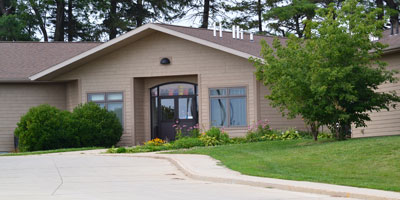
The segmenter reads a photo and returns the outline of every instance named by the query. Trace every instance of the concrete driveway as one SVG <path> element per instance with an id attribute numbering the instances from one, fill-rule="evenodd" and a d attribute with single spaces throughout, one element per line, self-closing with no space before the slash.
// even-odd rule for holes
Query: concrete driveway
<path id="1" fill-rule="evenodd" d="M 41 200 L 50 199 L 74 199 L 97 200 L 110 199 L 114 200 L 127 199 L 150 199 L 197 200 L 227 199 L 231 200 L 274 199 L 302 199 L 306 200 L 321 199 L 325 200 L 336 199 L 345 199 L 327 196 L 263 188 L 240 185 L 216 183 L 192 180 L 185 176 L 166 160 L 146 158 L 103 156 L 78 153 L 53 154 L 34 156 L 0 157 L 0 199 L 4 200 L 13 199 Z"/>

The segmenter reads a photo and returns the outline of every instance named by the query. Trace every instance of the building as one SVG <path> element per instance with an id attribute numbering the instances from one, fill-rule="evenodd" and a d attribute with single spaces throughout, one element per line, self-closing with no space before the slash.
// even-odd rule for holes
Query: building
<path id="1" fill-rule="evenodd" d="M 268 89 L 256 80 L 254 73 L 255 69 L 248 59 L 250 57 L 259 57 L 261 38 L 272 44 L 273 37 L 234 33 L 224 31 L 215 33 L 211 30 L 159 24 L 147 24 L 105 43 L 46 43 L 28 42 L 0 43 L 0 151 L 11 151 L 14 147 L 14 139 L 13 132 L 21 116 L 27 112 L 30 107 L 46 103 L 70 111 L 80 103 L 92 101 L 116 113 L 124 127 L 124 133 L 119 144 L 128 146 L 140 144 L 154 137 L 173 139 L 175 134 L 173 124 L 191 126 L 198 123 L 201 128 L 208 128 L 212 126 L 223 126 L 232 137 L 245 135 L 249 126 L 260 120 L 268 119 L 272 128 L 281 129 L 292 127 L 308 129 L 300 118 L 290 120 L 286 119 L 275 109 L 269 106 L 269 102 L 263 97 L 268 93 Z M 399 57 L 391 56 L 392 61 L 400 63 Z M 364 135 L 357 134 L 356 136 L 378 135 L 364 131 Z M 398 125 L 396 131 L 400 130 Z"/>

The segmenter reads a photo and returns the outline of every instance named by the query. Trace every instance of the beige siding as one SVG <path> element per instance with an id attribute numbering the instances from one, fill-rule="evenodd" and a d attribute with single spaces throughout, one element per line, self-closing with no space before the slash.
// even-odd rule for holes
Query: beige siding
<path id="1" fill-rule="evenodd" d="M 137 144 L 142 144 L 147 140 L 145 132 L 145 112 L 146 112 L 144 104 L 145 104 L 145 92 L 144 79 L 142 78 L 135 78 L 134 81 L 134 142 Z"/>
<path id="2" fill-rule="evenodd" d="M 399 108 L 400 104 L 398 104 L 396 109 L 391 108 L 390 111 L 384 110 L 377 112 L 370 113 L 371 121 L 367 122 L 367 127 L 354 128 L 353 130 L 352 137 L 366 137 L 375 136 L 396 135 L 400 135 L 400 110 Z M 382 60 L 388 63 L 388 69 L 393 69 L 400 70 L 400 59 L 399 52 L 395 54 L 385 55 Z M 396 91 L 399 96 L 400 94 L 400 82 L 396 83 L 391 83 L 383 84 L 378 90 L 379 92 L 383 92 Z M 395 75 L 400 78 L 399 74 Z"/>
<path id="3" fill-rule="evenodd" d="M 138 135 L 144 134 L 146 139 L 150 139 L 150 127 L 149 104 L 147 100 L 144 108 L 146 113 L 144 124 L 134 122 L 134 112 L 136 113 L 133 102 L 133 95 L 137 99 L 139 94 L 134 94 L 134 78 L 173 76 L 197 75 L 199 84 L 199 121 L 202 127 L 209 128 L 209 110 L 208 89 L 213 87 L 236 86 L 244 86 L 248 88 L 248 109 L 248 123 L 252 122 L 256 120 L 256 104 L 254 100 L 256 96 L 256 88 L 254 83 L 253 66 L 245 59 L 217 50 L 197 44 L 162 33 L 155 33 L 102 57 L 73 70 L 59 77 L 54 80 L 73 80 L 80 79 L 81 88 L 81 102 L 86 102 L 86 96 L 88 92 L 96 92 L 123 91 L 125 98 L 124 116 L 125 128 L 121 144 L 134 145 L 135 130 L 143 133 L 136 133 L 142 142 L 143 137 Z M 247 128 L 227 130 L 232 136 L 245 135 Z M 160 65 L 159 62 L 162 57 L 168 57 L 172 60 L 170 65 Z M 144 127 L 145 132 L 142 131 L 140 127 L 134 127 L 134 123 Z M 148 98 L 148 94 L 144 94 L 144 98 Z M 149 92 L 146 88 L 145 93 Z"/>
<path id="4" fill-rule="evenodd" d="M 13 133 L 17 123 L 22 115 L 24 115 L 31 107 L 43 104 L 49 104 L 57 107 L 61 109 L 66 109 L 66 89 L 65 84 L 39 84 L 35 83 L 19 84 L 4 84 L 0 84 L 0 151 L 12 151 L 14 147 L 14 138 Z"/>
<path id="5" fill-rule="evenodd" d="M 73 81 L 66 83 L 66 110 L 71 111 L 79 104 L 79 94 L 78 81 L 76 80 L 74 81 Z"/>
<path id="6" fill-rule="evenodd" d="M 302 130 L 307 130 L 307 128 L 304 122 L 301 118 L 290 119 L 290 120 L 282 116 L 281 112 L 277 109 L 270 106 L 270 101 L 264 97 L 269 94 L 269 92 L 268 88 L 264 86 L 261 82 L 258 82 L 259 97 L 259 119 L 262 120 L 268 120 L 272 129 L 285 129 L 289 127 L 296 128 Z"/>

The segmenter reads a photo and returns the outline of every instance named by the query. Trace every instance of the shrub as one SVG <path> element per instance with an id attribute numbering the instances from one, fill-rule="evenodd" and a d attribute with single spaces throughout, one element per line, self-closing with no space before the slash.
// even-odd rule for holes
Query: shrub
<path id="1" fill-rule="evenodd" d="M 300 134 L 295 129 L 291 128 L 287 130 L 281 133 L 283 134 L 281 136 L 282 140 L 289 140 L 296 139 L 300 139 L 302 138 Z"/>
<path id="2" fill-rule="evenodd" d="M 119 147 L 118 149 L 117 147 L 116 153 L 126 153 L 127 151 L 128 150 L 124 147 Z"/>
<path id="3" fill-rule="evenodd" d="M 19 139 L 19 151 L 30 151 L 45 150 L 61 148 L 65 148 L 76 147 L 78 144 L 78 139 L 71 131 L 69 124 L 70 117 L 70 113 L 66 111 L 61 111 L 54 107 L 45 104 L 36 107 L 32 107 L 25 115 L 21 117 L 20 122 L 17 123 L 17 127 L 14 133 Z"/>
<path id="4" fill-rule="evenodd" d="M 326 132 L 322 132 L 318 134 L 318 139 L 327 138 L 334 138 L 334 135 L 332 133 Z"/>
<path id="5" fill-rule="evenodd" d="M 120 122 L 115 114 L 111 112 L 109 112 L 105 109 L 99 107 L 96 103 L 90 102 L 79 106 L 74 109 L 71 118 L 71 124 L 73 128 L 79 139 L 79 147 L 89 146 L 110 147 L 115 144 L 119 141 L 122 134 L 122 127 Z"/>
<path id="6" fill-rule="evenodd" d="M 272 132 L 274 133 L 268 134 L 266 135 L 261 137 L 262 140 L 260 141 L 264 141 L 269 140 L 269 141 L 276 140 L 280 140 L 282 139 L 281 134 L 279 134 Z"/>
<path id="7" fill-rule="evenodd" d="M 200 131 L 199 126 L 197 123 L 195 126 L 191 127 L 188 128 L 189 136 L 195 138 L 201 137 L 200 136 Z"/>
<path id="8" fill-rule="evenodd" d="M 235 144 L 240 144 L 247 143 L 247 139 L 244 137 L 235 137 L 230 139 L 230 143 Z"/>
<path id="9" fill-rule="evenodd" d="M 227 133 L 220 129 L 215 127 L 213 127 L 206 131 L 205 134 L 206 136 L 213 137 L 218 141 L 219 141 L 220 144 L 224 144 L 229 143 L 229 135 Z"/>
<path id="10" fill-rule="evenodd" d="M 202 142 L 203 142 L 205 146 L 213 146 L 220 145 L 221 143 L 220 141 L 215 138 L 217 137 L 213 137 L 206 135 L 204 135 L 199 138 Z"/>
<path id="11" fill-rule="evenodd" d="M 263 141 L 267 138 L 263 136 L 272 134 L 274 131 L 270 129 L 270 127 L 268 123 L 268 120 L 263 120 L 265 121 L 260 120 L 252 126 L 249 126 L 248 131 L 246 136 L 246 140 L 249 142 L 254 142 Z"/>
<path id="12" fill-rule="evenodd" d="M 198 138 L 186 137 L 184 137 L 178 140 L 174 141 L 173 146 L 173 147 L 178 149 L 183 148 L 189 148 L 199 146 L 203 146 L 205 145 L 202 140 L 201 140 Z"/>
<path id="13" fill-rule="evenodd" d="M 249 132 L 247 133 L 245 138 L 247 142 L 255 142 L 264 141 L 265 135 L 260 133 L 261 132 Z"/>

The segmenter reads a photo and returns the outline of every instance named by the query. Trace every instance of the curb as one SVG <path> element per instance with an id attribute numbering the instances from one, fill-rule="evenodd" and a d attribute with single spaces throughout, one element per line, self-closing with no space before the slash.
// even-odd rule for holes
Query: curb
<path id="1" fill-rule="evenodd" d="M 126 157 L 147 158 L 160 159 L 169 161 L 172 164 L 180 171 L 185 175 L 190 178 L 197 180 L 213 182 L 220 183 L 237 184 L 251 186 L 274 189 L 286 190 L 288 191 L 310 193 L 316 194 L 329 195 L 335 197 L 341 197 L 362 199 L 375 200 L 400 200 L 400 192 L 398 195 L 399 197 L 390 197 L 390 194 L 386 195 L 381 195 L 367 194 L 360 192 L 350 192 L 317 188 L 302 186 L 297 186 L 286 184 L 275 183 L 264 181 L 256 181 L 240 179 L 240 177 L 236 178 L 229 178 L 206 176 L 197 174 L 191 170 L 182 163 L 179 160 L 169 156 L 163 156 L 159 154 L 138 155 L 130 154 L 100 154 L 106 156 L 122 156 Z M 381 191 L 373 189 L 362 188 L 343 186 L 349 188 L 358 189 L 388 193 L 392 193 L 394 196 L 398 194 L 395 192 L 385 191 Z M 289 182 L 303 183 L 305 184 L 310 182 L 301 181 L 297 181 L 285 180 Z M 335 187 L 339 186 L 335 185 L 322 183 L 324 185 Z M 275 179 L 281 181 L 281 179 Z"/>

